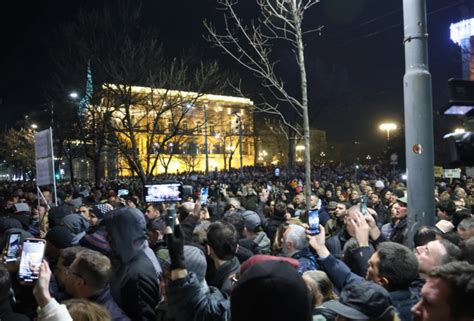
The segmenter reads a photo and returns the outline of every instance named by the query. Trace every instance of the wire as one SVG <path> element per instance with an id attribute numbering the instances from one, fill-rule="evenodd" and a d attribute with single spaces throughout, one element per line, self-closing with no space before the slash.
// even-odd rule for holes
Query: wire
<path id="1" fill-rule="evenodd" d="M 344 42 L 339 46 L 346 46 L 356 41 L 372 37 L 392 29 L 403 25 L 403 23 L 398 23 L 389 26 L 381 30 L 369 33 L 349 40 Z M 427 13 L 428 16 L 433 15 L 446 10 L 460 5 L 466 2 L 462 0 L 452 4 L 448 5 L 431 11 Z M 369 21 L 375 21 L 402 10 L 403 9 L 399 8 L 379 17 L 364 22 L 355 28 L 372 23 Z M 331 39 L 336 37 L 326 38 Z"/>

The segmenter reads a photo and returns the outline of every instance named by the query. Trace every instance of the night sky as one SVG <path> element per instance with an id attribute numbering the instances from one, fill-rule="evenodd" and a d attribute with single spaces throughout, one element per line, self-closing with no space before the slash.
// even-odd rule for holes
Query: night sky
<path id="1" fill-rule="evenodd" d="M 318 59 L 328 66 L 335 66 L 347 72 L 348 86 L 352 93 L 335 106 L 312 120 L 313 126 L 326 130 L 329 142 L 348 142 L 354 140 L 370 143 L 383 142 L 384 136 L 377 128 L 380 121 L 389 120 L 403 121 L 403 99 L 402 80 L 404 72 L 404 52 L 403 43 L 402 0 L 322 0 L 320 4 L 309 11 L 305 19 L 309 26 L 325 25 L 323 32 L 308 39 L 306 55 L 308 60 Z M 51 36 L 62 25 L 74 19 L 79 9 L 89 10 L 102 7 L 104 3 L 113 5 L 115 1 L 96 0 L 68 1 L 61 0 L 27 1 L 9 1 L 3 5 L 0 14 L 2 48 L 0 56 L 0 70 L 1 128 L 11 125 L 24 113 L 46 102 L 43 94 L 48 84 L 46 80 L 52 68 L 51 51 L 62 46 Z M 188 47 L 194 47 L 207 58 L 211 57 L 219 59 L 225 67 L 234 68 L 229 59 L 222 56 L 218 49 L 213 49 L 203 38 L 204 29 L 202 19 L 219 20 L 219 13 L 215 8 L 215 1 L 209 0 L 168 1 L 144 0 L 144 24 L 150 24 L 158 29 L 160 38 L 167 53 L 172 55 Z M 428 5 L 428 18 L 430 70 L 433 78 L 434 110 L 441 110 L 447 100 L 447 79 L 461 77 L 460 49 L 449 40 L 449 25 L 460 20 L 462 16 L 461 6 L 464 1 L 452 0 L 429 0 Z M 443 117 L 439 119 L 441 135 L 450 129 L 456 123 Z M 253 0 L 242 0 L 246 16 L 252 16 L 254 7 Z M 317 95 L 318 88 L 312 87 L 313 94 Z M 311 73 L 317 72 L 317 68 L 312 68 Z"/>

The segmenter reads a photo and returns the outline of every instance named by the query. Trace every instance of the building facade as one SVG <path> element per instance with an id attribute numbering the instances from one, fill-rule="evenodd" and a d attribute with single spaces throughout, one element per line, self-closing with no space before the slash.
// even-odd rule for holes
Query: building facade
<path id="1" fill-rule="evenodd" d="M 140 87 L 134 85 L 131 89 L 134 97 L 143 96 L 144 99 L 134 99 L 135 103 L 130 109 L 131 119 L 135 119 L 134 142 L 135 149 L 141 160 L 143 168 L 149 168 L 149 164 L 154 164 L 151 174 L 172 173 L 196 171 L 206 172 L 206 163 L 209 171 L 240 168 L 242 159 L 242 166 L 254 166 L 254 129 L 252 108 L 253 103 L 250 99 L 236 97 Z M 118 148 L 115 155 L 111 152 L 107 152 L 106 171 L 109 177 L 114 170 L 118 176 L 130 176 L 134 173 L 123 148 Z M 118 140 L 126 145 L 130 136 L 127 130 L 122 131 L 120 127 L 116 127 Z M 117 123 L 124 123 L 119 112 L 115 112 L 114 117 Z M 150 93 L 155 97 L 153 102 L 149 100 Z M 170 104 L 174 105 L 167 110 L 163 106 Z M 110 102 L 103 101 L 103 105 L 110 105 Z"/>

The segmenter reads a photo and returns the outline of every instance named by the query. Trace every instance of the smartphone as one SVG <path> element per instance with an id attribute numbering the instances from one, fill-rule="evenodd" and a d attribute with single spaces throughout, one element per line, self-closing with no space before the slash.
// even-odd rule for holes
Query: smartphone
<path id="1" fill-rule="evenodd" d="M 368 213 L 367 206 L 367 197 L 366 195 L 362 195 L 361 197 L 360 210 L 363 215 L 366 215 Z"/>
<path id="2" fill-rule="evenodd" d="M 203 206 L 207 204 L 207 202 L 209 194 L 209 189 L 208 187 L 204 187 L 202 188 L 201 189 L 201 194 L 200 198 L 201 206 Z"/>
<path id="3" fill-rule="evenodd" d="M 23 247 L 20 261 L 19 274 L 19 279 L 25 282 L 33 282 L 38 279 L 40 267 L 43 259 L 46 244 L 45 240 L 41 239 L 27 238 L 23 243 Z"/>
<path id="4" fill-rule="evenodd" d="M 308 213 L 308 223 L 309 227 L 308 232 L 309 235 L 316 235 L 320 233 L 319 222 L 320 224 L 319 215 L 319 210 L 313 210 Z"/>
<path id="5" fill-rule="evenodd" d="M 165 218 L 164 216 L 165 223 L 166 225 L 171 227 L 173 230 L 174 232 L 174 229 L 176 221 L 176 208 L 174 204 L 173 204 L 169 206 L 169 207 L 166 211 Z"/>
<path id="6" fill-rule="evenodd" d="M 17 256 L 20 245 L 21 239 L 21 233 L 11 233 L 8 240 L 5 259 L 4 261 L 7 262 L 13 262 L 17 260 Z"/>
<path id="7" fill-rule="evenodd" d="M 122 196 L 128 196 L 129 194 L 129 190 L 127 189 L 118 189 L 117 194 L 117 196 L 121 197 Z"/>

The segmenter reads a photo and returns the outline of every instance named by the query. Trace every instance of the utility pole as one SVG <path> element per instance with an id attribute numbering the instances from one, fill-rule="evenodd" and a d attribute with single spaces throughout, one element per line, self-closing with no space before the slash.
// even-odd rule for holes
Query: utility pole
<path id="1" fill-rule="evenodd" d="M 428 69 L 428 41 L 426 11 L 426 0 L 403 0 L 404 30 L 405 61 L 406 65 L 404 82 L 405 144 L 407 167 L 408 204 L 408 223 L 409 233 L 408 238 L 409 246 L 413 248 L 413 235 L 422 226 L 433 226 L 435 218 L 434 189 L 434 154 L 431 76 Z"/>
<path id="2" fill-rule="evenodd" d="M 240 173 L 242 176 L 243 172 L 243 162 L 242 143 L 242 120 L 240 115 L 236 112 L 233 114 L 237 117 L 237 121 L 239 125 L 239 145 L 240 163 Z"/>
<path id="3" fill-rule="evenodd" d="M 205 103 L 204 106 L 204 137 L 205 143 L 204 141 L 205 147 L 205 175 L 207 178 L 209 170 L 208 151 L 208 142 L 207 123 L 207 103 Z"/>

